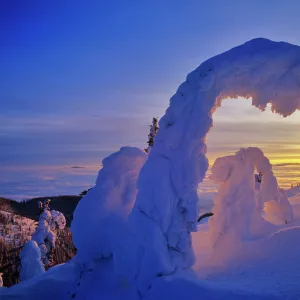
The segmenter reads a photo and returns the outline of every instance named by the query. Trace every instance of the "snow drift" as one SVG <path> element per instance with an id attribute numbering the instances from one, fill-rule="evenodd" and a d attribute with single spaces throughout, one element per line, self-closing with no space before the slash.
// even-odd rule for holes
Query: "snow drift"
<path id="1" fill-rule="evenodd" d="M 137 192 L 136 183 L 141 167 L 146 162 L 147 155 L 143 150 L 132 147 L 122 147 L 119 151 L 109 156 L 103 160 L 103 167 L 99 172 L 95 185 L 84 197 L 79 203 L 74 213 L 74 217 L 71 228 L 74 243 L 78 251 L 77 258 L 88 259 L 111 256 L 117 244 L 122 240 L 125 230 L 127 217 L 131 210 L 135 200 Z"/>
<path id="2" fill-rule="evenodd" d="M 205 154 L 207 150 L 205 142 L 206 136 L 213 124 L 212 115 L 224 98 L 252 97 L 252 104 L 263 111 L 270 102 L 272 111 L 285 117 L 291 115 L 295 110 L 300 109 L 300 47 L 282 42 L 275 42 L 264 39 L 255 39 L 212 58 L 203 63 L 194 71 L 189 74 L 185 82 L 181 84 L 176 93 L 170 100 L 170 105 L 159 124 L 160 129 L 156 137 L 154 146 L 140 174 L 138 182 L 138 193 L 134 209 L 129 221 L 136 230 L 137 244 L 128 246 L 140 262 L 135 264 L 132 271 L 142 294 L 147 290 L 156 276 L 169 274 L 178 269 L 187 268 L 193 265 L 194 259 L 191 242 L 191 232 L 197 230 L 196 221 L 198 215 L 197 208 L 197 187 L 204 177 L 208 167 L 208 161 Z M 150 269 L 146 266 L 152 265 Z"/>

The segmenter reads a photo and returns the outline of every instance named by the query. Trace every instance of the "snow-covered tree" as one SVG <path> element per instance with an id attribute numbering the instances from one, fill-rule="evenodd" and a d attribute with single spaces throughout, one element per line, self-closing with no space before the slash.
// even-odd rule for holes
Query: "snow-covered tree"
<path id="1" fill-rule="evenodd" d="M 50 254 L 55 246 L 56 234 L 51 230 L 50 226 L 51 218 L 51 213 L 46 208 L 40 216 L 37 227 L 32 237 L 32 240 L 36 242 L 40 248 L 42 261 L 45 266 L 49 266 L 51 263 Z"/>
<path id="2" fill-rule="evenodd" d="M 54 210 L 52 210 L 50 211 L 51 215 L 51 219 L 49 220 L 49 224 L 52 231 L 58 230 L 59 229 L 61 230 L 65 228 L 66 224 L 66 220 L 64 216 L 61 212 Z"/>
<path id="3" fill-rule="evenodd" d="M 78 204 L 74 213 L 74 218 L 72 222 L 71 229 L 73 237 L 73 241 L 77 249 L 77 259 L 87 259 L 113 256 L 115 250 L 120 248 L 119 244 L 125 239 L 126 220 L 131 211 L 134 204 L 137 193 L 137 180 L 141 169 L 147 159 L 147 155 L 143 150 L 133 147 L 122 147 L 120 150 L 105 158 L 102 163 L 103 167 L 99 172 L 95 185 L 83 198 Z"/>
<path id="4" fill-rule="evenodd" d="M 154 143 L 154 139 L 156 135 L 159 128 L 158 125 L 158 119 L 154 117 L 153 116 L 152 124 L 148 126 L 150 126 L 150 132 L 148 136 L 148 140 L 147 145 L 148 143 L 148 148 L 144 150 L 147 152 L 149 152 L 152 147 L 153 147 Z"/>
<path id="5" fill-rule="evenodd" d="M 2 277 L 3 273 L 0 273 L 0 287 L 3 287 L 3 281 Z"/>
<path id="6" fill-rule="evenodd" d="M 52 255 L 56 240 L 56 234 L 58 229 L 62 229 L 66 226 L 66 221 L 64 215 L 60 212 L 54 210 L 50 210 L 49 206 L 50 200 L 48 200 L 42 204 L 43 211 L 40 215 L 37 227 L 31 239 L 36 242 L 40 249 L 41 253 L 41 257 L 43 264 L 47 267 L 51 266 L 52 260 Z M 39 206 L 41 210 L 41 205 L 39 205 Z"/>
<path id="7" fill-rule="evenodd" d="M 20 281 L 23 281 L 34 277 L 37 276 L 45 271 L 44 267 L 41 261 L 41 253 L 40 249 L 38 245 L 35 241 L 31 240 L 26 242 L 19 255 L 21 261 L 20 270 Z"/>
<path id="8" fill-rule="evenodd" d="M 263 235 L 269 233 L 274 227 L 265 221 L 261 215 L 264 203 L 268 199 L 279 200 L 279 194 L 277 181 L 272 171 L 272 165 L 259 148 L 249 147 L 238 151 L 235 155 L 218 158 L 213 165 L 211 179 L 219 184 L 218 194 L 215 196 L 213 211 L 214 215 L 209 221 L 212 242 L 214 246 L 222 240 L 222 243 L 228 241 L 237 243 L 245 241 L 257 236 Z M 259 176 L 254 176 L 255 169 L 259 171 Z M 256 186 L 257 182 L 260 186 L 258 190 Z"/>

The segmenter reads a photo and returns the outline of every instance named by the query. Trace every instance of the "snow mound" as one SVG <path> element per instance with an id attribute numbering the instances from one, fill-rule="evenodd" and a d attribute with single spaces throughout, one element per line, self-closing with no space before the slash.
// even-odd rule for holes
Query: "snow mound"
<path id="1" fill-rule="evenodd" d="M 176 93 L 170 100 L 170 105 L 159 123 L 160 130 L 156 136 L 154 145 L 147 161 L 143 168 L 138 181 L 138 194 L 132 216 L 129 220 L 132 226 L 136 231 L 137 243 L 127 246 L 143 264 L 137 263 L 131 269 L 137 279 L 139 288 L 142 293 L 151 285 L 151 281 L 159 274 L 169 274 L 179 269 L 191 267 L 194 262 L 191 239 L 191 232 L 197 230 L 198 202 L 197 190 L 198 184 L 202 182 L 208 168 L 208 161 L 206 157 L 206 136 L 213 124 L 212 115 L 224 98 L 252 97 L 252 104 L 263 111 L 270 102 L 272 111 L 280 114 L 285 117 L 290 115 L 300 107 L 300 96 L 299 92 L 300 76 L 300 47 L 282 42 L 275 42 L 265 39 L 255 39 L 212 58 L 203 63 L 194 71 L 189 74 L 185 82 L 180 85 Z M 146 267 L 151 265 L 150 269 Z"/>
<path id="2" fill-rule="evenodd" d="M 9 288 L 4 288 L 0 289 L 0 299 L 7 300 L 13 299 L 24 300 L 35 300 L 72 299 L 72 295 L 70 292 L 73 283 L 75 285 L 75 280 L 80 277 L 82 270 L 82 266 L 75 262 L 71 261 L 70 262 L 52 267 L 47 271 L 38 276 L 21 282 Z"/>
<path id="3" fill-rule="evenodd" d="M 292 188 L 286 191 L 287 194 L 289 198 L 292 197 L 296 196 L 300 196 L 300 187 L 295 187 L 293 188 Z"/>
<path id="4" fill-rule="evenodd" d="M 122 240 L 126 227 L 126 221 L 129 213 L 130 213 L 135 201 L 137 192 L 136 183 L 140 170 L 147 158 L 147 154 L 143 150 L 132 147 L 122 147 L 119 151 L 109 156 L 103 160 L 103 167 L 99 172 L 95 185 L 84 197 L 78 204 L 74 213 L 74 218 L 71 227 L 74 243 L 78 251 L 78 256 L 85 260 L 88 259 L 111 256 L 116 245 Z"/>
<path id="5" fill-rule="evenodd" d="M 38 245 L 35 241 L 29 241 L 27 242 L 26 242 L 21 251 L 19 255 L 20 259 L 21 259 L 20 274 L 20 281 L 28 280 L 29 279 L 35 277 L 46 271 L 45 270 L 44 267 L 41 262 L 41 253 L 40 249 Z"/>

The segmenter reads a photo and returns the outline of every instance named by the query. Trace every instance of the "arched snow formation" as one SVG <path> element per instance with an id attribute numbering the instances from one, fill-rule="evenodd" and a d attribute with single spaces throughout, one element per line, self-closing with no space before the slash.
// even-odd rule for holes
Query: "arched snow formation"
<path id="1" fill-rule="evenodd" d="M 271 233 L 274 229 L 274 225 L 264 220 L 262 214 L 265 203 L 270 201 L 277 204 L 277 210 L 284 222 L 291 222 L 293 218 L 292 214 L 293 210 L 284 191 L 278 187 L 277 180 L 273 173 L 271 164 L 268 159 L 259 148 L 253 147 L 240 149 L 236 154 L 219 158 L 215 162 L 211 169 L 212 173 L 211 178 L 214 182 L 219 183 L 218 193 L 214 199 L 213 217 L 209 219 L 210 230 L 213 248 L 218 248 L 224 253 L 227 243 L 232 253 L 232 244 L 236 245 L 240 242 L 248 241 Z M 263 179 L 260 184 L 255 183 L 254 171 L 263 173 Z"/>
<path id="2" fill-rule="evenodd" d="M 282 42 L 275 42 L 265 39 L 255 39 L 212 58 L 203 63 L 195 70 L 188 75 L 186 81 L 180 85 L 176 93 L 170 100 L 170 105 L 165 114 L 159 123 L 160 129 L 156 137 L 154 146 L 147 161 L 141 171 L 138 181 L 138 193 L 135 205 L 129 221 L 133 227 L 138 241 L 136 245 L 128 245 L 133 254 L 135 261 L 133 270 L 140 292 L 145 291 L 156 276 L 169 274 L 181 268 L 189 268 L 194 262 L 190 231 L 196 231 L 197 209 L 197 187 L 204 177 L 208 167 L 208 161 L 206 157 L 206 136 L 213 124 L 212 115 L 223 99 L 227 97 L 252 97 L 252 104 L 263 111 L 270 102 L 272 111 L 287 117 L 300 107 L 300 47 Z"/>

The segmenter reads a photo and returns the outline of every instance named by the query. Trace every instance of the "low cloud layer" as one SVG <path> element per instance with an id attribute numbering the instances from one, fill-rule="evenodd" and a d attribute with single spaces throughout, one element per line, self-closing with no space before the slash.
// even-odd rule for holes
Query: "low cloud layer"
<path id="1" fill-rule="evenodd" d="M 1 167 L 0 180 L 0 196 L 21 199 L 39 196 L 65 194 L 78 194 L 81 190 L 93 185 L 103 158 L 125 145 L 136 146 L 141 148 L 145 147 L 152 115 L 158 116 L 164 111 L 155 104 L 154 107 L 145 107 L 146 113 L 131 113 L 127 111 L 90 110 L 88 114 L 70 113 L 66 115 L 36 115 L 28 116 L 20 114 L 11 115 L 7 114 L 0 115 L 1 119 L 0 134 L 0 163 Z M 211 165 L 217 157 L 235 153 L 242 147 L 256 146 L 261 148 L 273 163 L 276 174 L 281 185 L 287 187 L 294 182 L 300 181 L 300 141 L 298 116 L 284 119 L 267 111 L 262 113 L 255 108 L 251 107 L 248 101 L 226 100 L 223 107 L 219 108 L 214 116 L 214 126 L 207 136 L 208 156 Z M 202 189 L 203 194 L 208 193 L 215 188 L 209 181 L 205 180 Z"/>

